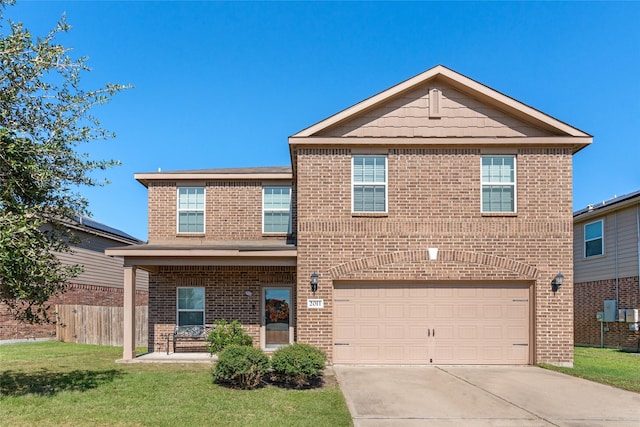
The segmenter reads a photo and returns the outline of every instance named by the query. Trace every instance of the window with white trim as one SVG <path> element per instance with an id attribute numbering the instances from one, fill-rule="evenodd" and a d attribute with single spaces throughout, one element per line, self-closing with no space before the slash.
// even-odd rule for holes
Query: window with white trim
<path id="1" fill-rule="evenodd" d="M 387 157 L 379 155 L 354 155 L 352 158 L 352 212 L 357 213 L 387 213 Z"/>
<path id="2" fill-rule="evenodd" d="M 177 201 L 177 229 L 178 233 L 204 233 L 205 209 L 205 191 L 204 187 L 179 187 Z"/>
<path id="3" fill-rule="evenodd" d="M 603 220 L 592 222 L 584 225 L 584 248 L 585 258 L 604 254 L 603 237 Z"/>
<path id="4" fill-rule="evenodd" d="M 516 212 L 516 158 L 512 155 L 502 156 L 481 156 L 481 212 L 486 213 L 512 213 Z"/>
<path id="5" fill-rule="evenodd" d="M 196 325 L 204 325 L 205 323 L 204 315 L 205 301 L 205 291 L 203 287 L 179 287 L 177 290 L 177 326 Z"/>
<path id="6" fill-rule="evenodd" d="M 283 186 L 273 187 L 263 187 L 263 233 L 291 233 L 291 187 Z"/>

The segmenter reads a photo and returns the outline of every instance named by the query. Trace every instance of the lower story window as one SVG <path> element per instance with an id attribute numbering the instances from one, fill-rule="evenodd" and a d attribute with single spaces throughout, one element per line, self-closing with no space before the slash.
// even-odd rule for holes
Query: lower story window
<path id="1" fill-rule="evenodd" d="M 178 326 L 195 325 L 204 325 L 204 315 L 205 293 L 203 287 L 182 287 L 177 289 L 177 322 Z"/>

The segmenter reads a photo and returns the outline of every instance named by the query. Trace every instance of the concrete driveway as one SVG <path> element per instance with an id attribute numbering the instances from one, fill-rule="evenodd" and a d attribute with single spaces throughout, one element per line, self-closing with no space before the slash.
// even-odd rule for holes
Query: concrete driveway
<path id="1" fill-rule="evenodd" d="M 371 367 L 336 365 L 334 369 L 356 426 L 573 426 L 640 426 L 640 394 L 630 392 L 531 366 L 515 367 L 461 367 L 457 366 L 435 367 Z"/>

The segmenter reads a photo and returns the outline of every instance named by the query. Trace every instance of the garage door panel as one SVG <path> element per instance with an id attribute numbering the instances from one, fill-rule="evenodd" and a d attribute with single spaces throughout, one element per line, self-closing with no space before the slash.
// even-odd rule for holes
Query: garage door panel
<path id="1" fill-rule="evenodd" d="M 405 351 L 403 359 L 398 362 L 399 363 L 411 363 L 415 363 L 424 364 L 426 359 L 427 359 L 428 349 L 426 345 L 420 346 L 408 346 Z"/>
<path id="2" fill-rule="evenodd" d="M 485 363 L 494 362 L 500 363 L 500 362 L 505 360 L 504 350 L 503 346 L 497 344 L 495 345 L 483 345 L 480 350 L 481 350 L 481 357 L 478 359 L 485 361 Z"/>
<path id="3" fill-rule="evenodd" d="M 392 287 L 386 288 L 384 293 L 386 298 L 398 298 L 402 299 L 405 295 L 406 289 L 401 286 L 397 286 L 399 287 Z"/>
<path id="4" fill-rule="evenodd" d="M 438 299 L 443 298 L 449 298 L 453 296 L 453 294 L 454 290 L 452 288 L 448 287 L 437 287 L 433 288 L 433 294 L 434 298 Z"/>
<path id="5" fill-rule="evenodd" d="M 475 304 L 460 304 L 456 307 L 457 313 L 457 317 L 461 319 L 477 319 L 478 315 L 478 306 Z"/>
<path id="6" fill-rule="evenodd" d="M 336 318 L 341 319 L 356 319 L 356 304 L 349 302 L 342 302 L 335 305 L 335 314 Z"/>
<path id="7" fill-rule="evenodd" d="M 398 320 L 402 320 L 406 318 L 405 311 L 405 306 L 401 304 L 388 304 L 384 306 L 384 313 L 387 319 L 392 320 L 396 319 Z"/>
<path id="8" fill-rule="evenodd" d="M 452 319 L 454 316 L 454 305 L 452 304 L 436 304 L 434 308 L 435 309 L 434 318 L 437 319 Z"/>
<path id="9" fill-rule="evenodd" d="M 523 304 L 519 305 L 513 305 L 507 306 L 506 313 L 506 318 L 511 319 L 522 319 L 526 317 L 528 312 L 527 308 L 528 307 Z"/>
<path id="10" fill-rule="evenodd" d="M 334 328 L 334 334 L 335 340 L 339 342 L 344 341 L 353 341 L 358 339 L 357 327 L 353 323 L 352 325 L 341 323 Z"/>
<path id="11" fill-rule="evenodd" d="M 517 361 L 521 360 L 524 358 L 528 358 L 529 351 L 529 347 L 525 345 L 512 345 L 508 354 L 509 359 L 513 361 L 515 362 L 513 363 L 518 363 Z"/>
<path id="12" fill-rule="evenodd" d="M 464 288 L 458 290 L 457 295 L 460 299 L 464 299 L 465 298 L 470 299 L 474 299 L 478 297 L 478 290 L 475 288 Z"/>
<path id="13" fill-rule="evenodd" d="M 334 335 L 336 344 L 349 344 L 335 346 L 334 358 L 336 363 L 439 364 L 529 364 L 529 287 L 522 285 L 440 285 L 430 286 L 404 285 L 400 283 L 383 285 L 363 285 L 335 286 L 335 316 Z"/>
<path id="14" fill-rule="evenodd" d="M 502 329 L 504 329 L 500 326 L 492 326 L 494 325 L 488 326 L 484 325 L 482 328 L 482 332 L 483 338 L 488 339 L 499 339 L 501 338 L 503 334 Z"/>
<path id="15" fill-rule="evenodd" d="M 454 333 L 455 328 L 453 326 L 449 325 L 438 325 L 437 327 L 432 329 L 434 331 L 434 335 L 438 334 L 437 335 L 438 340 L 448 340 L 453 338 L 455 334 Z"/>
<path id="16" fill-rule="evenodd" d="M 409 318 L 414 320 L 421 319 L 425 319 L 425 320 L 429 318 L 429 308 L 427 304 L 421 304 L 411 303 L 408 307 L 408 312 Z"/>
<path id="17" fill-rule="evenodd" d="M 478 354 L 479 348 L 474 345 L 461 345 L 456 348 L 456 353 L 455 361 L 451 361 L 451 363 L 473 363 L 479 359 Z"/>
<path id="18" fill-rule="evenodd" d="M 363 304 L 358 308 L 360 309 L 359 316 L 362 318 L 379 318 L 381 314 L 380 305 L 378 304 Z"/>
<path id="19" fill-rule="evenodd" d="M 386 338 L 380 333 L 381 325 L 362 325 L 359 329 L 358 333 L 356 337 L 357 340 L 373 340 Z"/>
<path id="20" fill-rule="evenodd" d="M 506 329 L 506 337 L 511 340 L 514 341 L 520 340 L 524 342 L 528 341 L 528 331 L 525 327 L 517 326 L 508 326 L 504 329 Z"/>
<path id="21" fill-rule="evenodd" d="M 483 304 L 481 308 L 481 312 L 482 318 L 487 319 L 502 319 L 502 306 L 500 305 Z"/>
<path id="22" fill-rule="evenodd" d="M 478 328 L 480 328 L 477 326 L 459 326 L 457 336 L 462 339 L 465 340 L 477 340 L 480 336 Z"/>
<path id="23" fill-rule="evenodd" d="M 418 340 L 423 340 L 427 335 L 427 329 L 426 325 L 407 325 L 403 327 L 408 331 L 407 338 L 411 339 L 411 343 L 415 342 Z"/>
<path id="24" fill-rule="evenodd" d="M 380 346 L 376 342 L 371 344 L 363 344 L 359 346 L 359 350 L 358 355 L 360 360 L 365 360 L 370 363 L 370 362 L 378 360 L 383 360 Z"/>
<path id="25" fill-rule="evenodd" d="M 403 340 L 408 337 L 405 337 L 407 330 L 405 326 L 401 324 L 395 325 L 386 325 L 384 328 L 385 332 L 384 334 L 384 338 L 390 341 L 399 340 Z"/>
<path id="26" fill-rule="evenodd" d="M 412 298 L 423 298 L 427 297 L 430 289 L 425 287 L 411 287 L 407 289 L 408 295 L 408 296 Z"/>
<path id="27" fill-rule="evenodd" d="M 386 295 L 381 295 L 381 290 L 382 292 L 386 291 L 385 289 L 381 289 L 377 287 L 367 286 L 369 287 L 363 287 L 360 291 L 360 296 L 363 298 L 377 298 Z"/>
<path id="28" fill-rule="evenodd" d="M 453 363 L 455 350 L 450 342 L 438 342 L 434 347 L 433 351 L 433 355 L 432 359 L 437 362 L 434 363 L 446 364 Z"/>

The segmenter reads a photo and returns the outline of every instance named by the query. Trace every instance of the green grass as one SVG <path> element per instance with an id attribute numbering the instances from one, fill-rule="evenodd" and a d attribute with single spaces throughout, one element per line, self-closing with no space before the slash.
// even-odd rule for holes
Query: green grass
<path id="1" fill-rule="evenodd" d="M 548 369 L 583 378 L 597 382 L 610 385 L 615 387 L 640 393 L 640 354 L 627 353 L 613 349 L 592 348 L 582 347 L 576 347 L 574 355 L 574 368 L 564 368 L 542 364 L 541 366 Z"/>
<path id="2" fill-rule="evenodd" d="M 322 425 L 351 426 L 352 422 L 342 394 L 337 385 L 308 390 L 287 390 L 271 386 L 249 391 L 227 389 L 212 383 L 211 366 L 207 364 L 115 364 L 115 360 L 121 357 L 121 348 L 50 342 L 42 343 L 7 345 L 0 346 L 0 425 L 23 426 L 84 426 L 88 425 L 131 426 L 192 426 L 318 426 Z"/>

